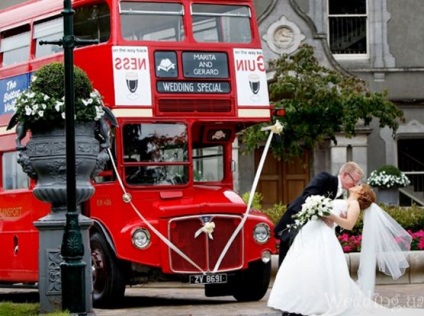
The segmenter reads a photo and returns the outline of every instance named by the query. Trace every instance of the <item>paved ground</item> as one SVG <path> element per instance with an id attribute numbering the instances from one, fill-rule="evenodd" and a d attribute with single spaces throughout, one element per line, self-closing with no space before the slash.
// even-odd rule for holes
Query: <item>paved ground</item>
<path id="1" fill-rule="evenodd" d="M 177 316 L 209 316 L 213 315 L 226 316 L 279 316 L 282 314 L 266 307 L 266 303 L 269 293 L 259 302 L 239 303 L 230 297 L 210 298 L 204 297 L 203 290 L 198 288 L 174 288 L 170 290 L 169 288 L 150 287 L 128 288 L 127 290 L 123 308 L 110 310 L 102 309 L 95 309 L 96 316 L 113 316 L 117 315 L 134 316 L 144 315 Z M 376 300 L 386 307 L 400 307 L 423 308 L 423 316 L 424 314 L 424 284 L 404 284 L 400 285 L 381 285 L 376 287 L 377 296 Z"/>
<path id="2" fill-rule="evenodd" d="M 212 316 L 280 316 L 281 314 L 266 307 L 266 303 L 269 293 L 260 301 L 244 303 L 237 302 L 231 297 L 208 298 L 204 296 L 203 289 L 198 287 L 190 287 L 176 286 L 172 284 L 165 284 L 152 286 L 127 288 L 126 295 L 122 302 L 122 307 L 115 309 L 94 309 L 94 315 L 99 316 Z M 385 306 L 391 307 L 398 306 L 416 308 L 423 308 L 423 316 L 424 314 L 424 284 L 402 284 L 398 285 L 380 285 L 375 288 L 378 294 L 376 298 L 378 302 Z M 36 289 L 23 289 L 8 288 L 4 289 L 0 289 L 0 301 L 31 302 L 38 301 L 38 294 Z"/>

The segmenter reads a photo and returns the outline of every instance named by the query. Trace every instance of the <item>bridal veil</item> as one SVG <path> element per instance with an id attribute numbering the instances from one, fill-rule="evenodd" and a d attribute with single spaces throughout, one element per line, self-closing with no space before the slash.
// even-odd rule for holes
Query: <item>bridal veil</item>
<path id="1" fill-rule="evenodd" d="M 381 208 L 376 204 L 372 202 L 371 206 L 364 211 L 363 220 L 363 230 L 361 247 L 360 262 L 358 272 L 358 284 L 364 294 L 370 297 L 374 294 L 374 290 L 376 273 L 376 264 L 381 272 L 392 277 L 393 279 L 397 279 L 404 274 L 409 265 L 407 259 L 407 255 L 406 251 L 410 250 L 412 238 L 408 232 L 404 229 L 391 217 Z"/>

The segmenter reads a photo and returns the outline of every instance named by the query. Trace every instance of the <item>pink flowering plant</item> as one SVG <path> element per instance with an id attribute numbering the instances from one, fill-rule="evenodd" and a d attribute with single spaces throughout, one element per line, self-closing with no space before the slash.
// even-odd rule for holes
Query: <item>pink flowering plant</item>
<path id="1" fill-rule="evenodd" d="M 354 252 L 360 252 L 361 248 L 362 235 L 350 235 L 346 233 L 341 233 L 343 234 L 338 235 L 338 239 L 345 253 Z"/>
<path id="2" fill-rule="evenodd" d="M 414 233 L 410 231 L 408 231 L 412 237 L 413 239 L 412 238 L 411 250 L 424 250 L 424 230 L 421 230 Z"/>
<path id="3" fill-rule="evenodd" d="M 347 233 L 340 233 L 337 237 L 345 253 L 356 252 L 361 252 L 361 245 L 362 235 L 351 235 Z M 424 230 L 420 230 L 416 232 L 413 232 L 409 230 L 408 231 L 412 238 L 411 250 L 424 250 Z"/>

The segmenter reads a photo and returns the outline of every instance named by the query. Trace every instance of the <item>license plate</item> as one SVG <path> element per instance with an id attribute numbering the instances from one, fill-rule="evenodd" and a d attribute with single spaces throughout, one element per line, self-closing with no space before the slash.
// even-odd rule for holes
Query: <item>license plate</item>
<path id="1" fill-rule="evenodd" d="M 215 274 L 197 275 L 190 275 L 189 280 L 190 280 L 190 284 L 212 284 L 227 283 L 227 274 L 221 274 L 223 273 L 219 274 Z"/>

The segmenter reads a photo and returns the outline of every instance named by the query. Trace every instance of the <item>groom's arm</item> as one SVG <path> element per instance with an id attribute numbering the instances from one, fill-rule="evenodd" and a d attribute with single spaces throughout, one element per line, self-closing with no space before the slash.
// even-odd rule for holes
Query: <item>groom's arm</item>
<path id="1" fill-rule="evenodd" d="M 316 195 L 322 195 L 327 197 L 331 199 L 335 199 L 336 197 L 338 186 L 338 178 L 326 172 L 321 172 L 314 177 L 311 181 L 305 188 L 302 195 L 306 201 L 307 196 Z"/>

